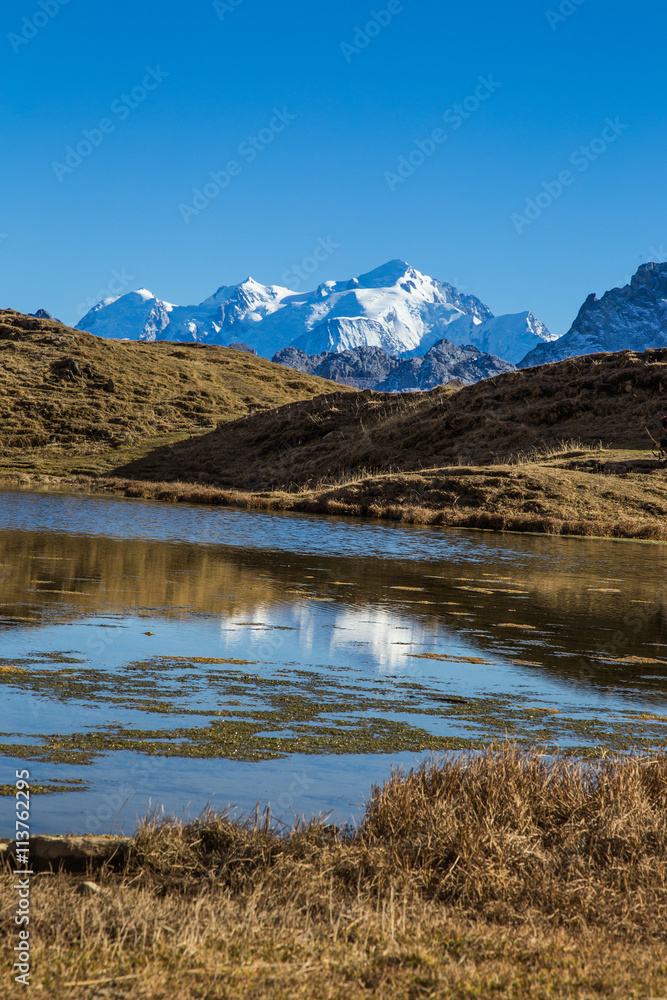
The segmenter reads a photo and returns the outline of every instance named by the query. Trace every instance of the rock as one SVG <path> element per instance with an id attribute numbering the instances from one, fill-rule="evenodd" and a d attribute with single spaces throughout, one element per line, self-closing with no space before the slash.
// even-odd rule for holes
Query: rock
<path id="1" fill-rule="evenodd" d="M 30 861 L 33 866 L 51 865 L 57 867 L 61 865 L 67 869 L 84 867 L 89 862 L 99 863 L 124 860 L 129 851 L 131 839 L 122 837 L 86 836 L 67 835 L 63 836 L 37 835 L 30 839 Z"/>
<path id="2" fill-rule="evenodd" d="M 77 378 L 81 377 L 81 369 L 78 362 L 74 358 L 68 357 L 64 357 L 51 362 L 50 369 L 54 377 L 68 381 L 73 381 Z"/>
<path id="3" fill-rule="evenodd" d="M 310 356 L 305 351 L 291 347 L 286 347 L 277 352 L 272 359 L 273 362 L 302 372 L 305 374 L 313 374 L 317 365 L 328 355 L 324 354 Z"/>
<path id="4" fill-rule="evenodd" d="M 82 882 L 77 886 L 76 891 L 78 895 L 90 897 L 101 894 L 103 890 L 97 883 L 90 881 Z"/>
<path id="5" fill-rule="evenodd" d="M 29 315 L 35 318 L 50 320 L 52 320 L 55 318 L 45 310 L 40 308 L 34 313 Z"/>
<path id="6" fill-rule="evenodd" d="M 326 354 L 313 373 L 318 376 L 361 389 L 372 389 L 382 382 L 403 363 L 401 359 L 386 353 L 378 346 L 361 346 L 338 353 Z"/>
<path id="7" fill-rule="evenodd" d="M 372 389 L 379 392 L 396 392 L 430 390 L 437 386 L 454 382 L 460 385 L 468 385 L 504 372 L 515 371 L 515 366 L 472 345 L 458 346 L 445 339 L 437 342 L 424 356 L 407 359 L 390 355 L 377 346 L 360 346 L 336 353 L 310 356 L 300 350 L 291 347 L 282 350 L 274 356 L 273 361 L 298 370 L 360 389 Z"/>
<path id="8" fill-rule="evenodd" d="M 401 363 L 384 381 L 373 388 L 379 392 L 426 391 L 456 380 L 467 386 L 499 374 L 515 371 L 517 366 L 496 356 L 482 352 L 473 345 L 456 345 L 444 338 L 435 344 L 423 357 L 414 357 Z"/>
<path id="9" fill-rule="evenodd" d="M 667 263 L 648 263 L 639 267 L 628 286 L 610 289 L 599 300 L 593 292 L 586 299 L 569 331 L 562 337 L 552 343 L 542 344 L 530 351 L 519 363 L 519 368 L 531 367 L 572 357 L 595 353 L 631 350 L 639 352 L 667 346 Z"/>
<path id="10" fill-rule="evenodd" d="M 246 344 L 241 342 L 236 342 L 228 345 L 229 349 L 233 349 L 239 351 L 252 354 L 252 355 L 257 356 L 257 351 L 253 348 Z"/>

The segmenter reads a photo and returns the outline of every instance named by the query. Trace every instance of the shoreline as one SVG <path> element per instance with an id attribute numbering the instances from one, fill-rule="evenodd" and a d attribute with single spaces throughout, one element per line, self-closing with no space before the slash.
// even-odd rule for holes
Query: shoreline
<path id="1" fill-rule="evenodd" d="M 371 475 L 338 485 L 328 485 L 292 492 L 281 490 L 254 492 L 202 483 L 157 481 L 77 474 L 61 476 L 20 471 L 0 473 L 0 489 L 95 495 L 111 495 L 161 502 L 227 507 L 250 511 L 303 513 L 314 515 L 353 517 L 366 520 L 387 521 L 409 524 L 564 537 L 577 537 L 667 543 L 667 481 L 660 491 L 664 496 L 664 513 L 638 517 L 636 508 L 619 515 L 616 503 L 600 504 L 593 487 L 599 488 L 598 477 L 604 477 L 604 487 L 625 477 L 608 473 L 578 472 L 583 482 L 570 483 L 577 472 L 555 464 L 533 463 L 529 465 L 447 468 L 417 472 Z M 496 486 L 499 479 L 508 480 L 514 492 L 526 477 L 547 470 L 551 478 L 565 478 L 564 490 L 576 488 L 584 494 L 583 503 L 598 501 L 598 517 L 582 517 L 580 512 L 562 511 L 529 513 L 514 510 L 500 498 L 496 506 L 487 509 L 457 508 L 457 496 L 452 503 L 443 502 L 443 487 L 457 480 L 475 481 L 475 487 Z M 646 505 L 651 504 L 655 497 L 646 496 Z M 667 470 L 656 466 L 656 471 Z"/>

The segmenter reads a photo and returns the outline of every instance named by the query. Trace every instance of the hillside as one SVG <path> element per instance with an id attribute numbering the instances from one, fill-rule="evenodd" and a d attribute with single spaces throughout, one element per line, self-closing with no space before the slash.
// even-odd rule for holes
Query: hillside
<path id="1" fill-rule="evenodd" d="M 95 473 L 138 458 L 151 448 L 172 443 L 258 409 L 277 406 L 341 388 L 316 377 L 301 374 L 240 351 L 213 346 L 108 341 L 64 326 L 53 320 L 25 316 L 11 310 L 0 310 L 0 472 Z"/>
<path id="2" fill-rule="evenodd" d="M 582 357 L 539 368 L 509 373 L 460 389 L 441 387 L 428 393 L 400 395 L 338 392 L 255 414 L 171 449 L 155 451 L 138 462 L 117 470 L 118 474 L 153 480 L 196 480 L 222 487 L 256 491 L 296 489 L 368 472 L 408 472 L 470 463 L 479 466 L 511 460 L 521 453 L 552 448 L 560 442 L 575 438 L 586 445 L 645 450 L 650 444 L 643 428 L 647 424 L 658 434 L 657 418 L 665 409 L 667 390 L 667 348 L 638 354 L 629 352 Z"/>

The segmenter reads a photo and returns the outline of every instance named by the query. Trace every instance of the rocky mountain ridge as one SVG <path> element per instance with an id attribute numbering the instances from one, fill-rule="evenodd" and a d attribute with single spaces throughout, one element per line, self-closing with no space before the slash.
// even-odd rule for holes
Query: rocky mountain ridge
<path id="1" fill-rule="evenodd" d="M 158 298 L 145 288 L 100 302 L 77 324 L 78 329 L 109 338 L 151 341 L 162 340 L 227 345 L 241 340 L 267 359 L 289 345 L 312 356 L 328 352 L 339 352 L 358 347 L 377 347 L 394 356 L 422 356 L 443 337 L 460 346 L 472 344 L 486 353 L 493 353 L 515 363 L 535 346 L 554 337 L 529 311 L 495 318 L 487 306 L 473 295 L 465 294 L 450 284 L 425 275 L 401 260 L 395 260 L 350 280 L 322 282 L 313 292 L 297 293 L 279 286 L 264 286 L 250 278 L 238 285 L 224 286 L 199 305 L 179 306 Z"/>
<path id="2" fill-rule="evenodd" d="M 283 349 L 274 356 L 273 361 L 307 374 L 323 378 L 359 389 L 372 389 L 379 392 L 401 392 L 426 391 L 455 381 L 460 385 L 470 385 L 495 375 L 516 370 L 516 366 L 498 357 L 480 351 L 473 345 L 456 345 L 444 338 L 431 347 L 424 356 L 416 356 L 406 359 L 389 355 L 378 347 L 362 346 L 339 352 L 325 352 L 319 355 L 311 356 L 294 347 Z"/>
<path id="3" fill-rule="evenodd" d="M 519 368 L 531 367 L 587 354 L 628 350 L 640 351 L 667 346 L 667 263 L 647 263 L 640 266 L 628 285 L 609 290 L 599 299 L 594 292 L 587 297 L 569 331 L 555 342 L 540 344 L 527 354 L 519 364 Z"/>

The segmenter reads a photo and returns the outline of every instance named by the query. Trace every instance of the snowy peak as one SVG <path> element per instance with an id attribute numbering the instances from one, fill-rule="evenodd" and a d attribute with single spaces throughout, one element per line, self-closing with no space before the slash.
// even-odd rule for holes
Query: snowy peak
<path id="1" fill-rule="evenodd" d="M 389 353 L 394 351 L 387 351 L 387 345 L 395 346 L 390 332 L 383 323 L 363 317 L 356 318 L 338 318 L 334 317 L 324 321 L 311 331 L 293 341 L 291 346 L 312 356 L 326 352 L 338 352 L 361 346 L 379 347 Z"/>
<path id="2" fill-rule="evenodd" d="M 161 334 L 169 325 L 169 315 L 174 307 L 170 304 L 157 299 L 148 289 L 140 289 L 117 297 L 108 298 L 94 306 L 81 320 L 77 328 L 115 339 L 123 338 L 152 340 L 159 339 Z"/>
<path id="3" fill-rule="evenodd" d="M 529 312 L 515 317 L 494 317 L 488 307 L 476 297 L 462 293 L 452 285 L 423 274 L 403 260 L 396 259 L 352 279 L 322 281 L 313 292 L 293 292 L 282 286 L 265 286 L 250 277 L 236 285 L 223 285 L 200 305 L 176 306 L 143 289 L 98 304 L 78 323 L 78 328 L 101 336 L 145 340 L 193 341 L 226 345 L 242 340 L 267 359 L 290 345 L 312 356 L 367 346 L 377 347 L 393 356 L 422 356 L 436 343 L 446 337 L 458 345 L 468 344 L 515 362 L 538 343 L 552 336 Z"/>
<path id="4" fill-rule="evenodd" d="M 417 271 L 404 261 L 397 259 L 388 262 L 384 265 L 358 277 L 355 282 L 361 287 L 368 288 L 390 288 L 397 285 L 405 287 L 411 282 L 417 283 L 424 277 Z"/>
<path id="5" fill-rule="evenodd" d="M 517 365 L 527 353 L 542 343 L 553 341 L 557 339 L 530 311 L 490 318 L 481 323 L 472 323 L 469 317 L 462 317 L 450 326 L 449 336 L 457 345 L 472 344 L 482 351 L 502 358 Z"/>
<path id="6" fill-rule="evenodd" d="M 627 350 L 641 351 L 667 346 L 667 263 L 649 263 L 641 265 L 628 285 L 607 291 L 600 299 L 593 292 L 587 297 L 568 333 L 554 343 L 541 345 L 528 353 L 519 364 L 521 368 L 534 366 L 571 357 L 593 353 Z"/>

